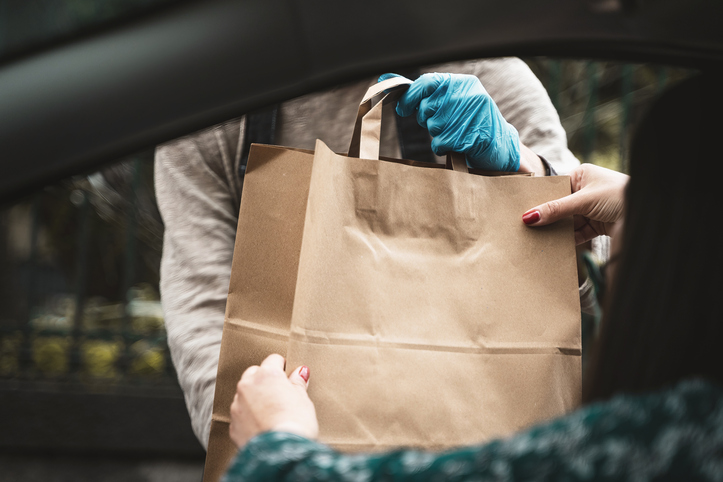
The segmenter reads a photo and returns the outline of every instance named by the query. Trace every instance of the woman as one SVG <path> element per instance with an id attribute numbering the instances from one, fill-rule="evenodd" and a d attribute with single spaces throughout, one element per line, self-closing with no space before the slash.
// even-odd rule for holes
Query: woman
<path id="1" fill-rule="evenodd" d="M 232 408 L 231 437 L 241 449 L 226 477 L 226 481 L 245 480 L 433 480 L 620 479 L 723 480 L 723 361 L 719 344 L 723 337 L 723 320 L 715 298 L 723 291 L 723 252 L 712 242 L 711 227 L 717 219 L 717 175 L 685 169 L 716 158 L 714 139 L 721 128 L 719 82 L 702 76 L 684 82 L 663 96 L 638 129 L 631 153 L 631 181 L 623 175 L 589 165 L 577 169 L 571 177 L 573 195 L 533 208 L 523 214 L 523 222 L 534 228 L 574 213 L 578 243 L 602 233 L 613 234 L 612 268 L 616 282 L 608 300 L 588 384 L 584 388 L 584 406 L 576 412 L 506 439 L 442 453 L 407 451 L 370 455 L 343 455 L 313 441 L 318 431 L 314 408 L 305 391 L 310 373 L 302 366 L 286 378 L 283 358 L 275 354 L 243 373 Z"/>

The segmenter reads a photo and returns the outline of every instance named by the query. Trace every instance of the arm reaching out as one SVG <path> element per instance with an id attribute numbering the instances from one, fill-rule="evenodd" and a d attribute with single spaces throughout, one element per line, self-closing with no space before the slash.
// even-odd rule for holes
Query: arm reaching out
<path id="1" fill-rule="evenodd" d="M 427 73 L 415 80 L 398 102 L 396 110 L 398 115 L 404 117 L 415 115 L 419 125 L 427 129 L 432 137 L 431 147 L 435 154 L 443 155 L 449 152 L 465 153 L 468 164 L 472 167 L 491 170 L 517 172 L 521 165 L 521 151 L 519 135 L 516 129 L 505 120 L 498 108 L 477 77 L 472 75 L 441 73 Z M 384 80 L 397 74 L 384 74 L 379 80 Z"/>
<path id="2" fill-rule="evenodd" d="M 534 207 L 526 212 L 522 217 L 523 222 L 530 226 L 543 226 L 554 222 L 564 217 L 574 216 L 575 238 L 576 244 L 581 244 L 599 235 L 610 235 L 612 227 L 623 217 L 624 193 L 629 176 L 615 171 L 590 164 L 583 164 L 570 173 L 571 180 L 572 194 Z"/>

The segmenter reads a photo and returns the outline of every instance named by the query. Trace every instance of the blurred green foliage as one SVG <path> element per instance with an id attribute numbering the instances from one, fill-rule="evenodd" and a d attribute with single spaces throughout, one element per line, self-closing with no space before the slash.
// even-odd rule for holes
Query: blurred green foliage
<path id="1" fill-rule="evenodd" d="M 21 332 L 17 331 L 1 336 L 0 334 L 0 377 L 14 378 L 19 374 L 20 366 L 19 362 L 21 345 L 23 337 Z"/>
<path id="2" fill-rule="evenodd" d="M 119 376 L 117 365 L 118 360 L 123 348 L 123 343 L 122 339 L 111 340 L 93 340 L 83 341 L 80 346 L 83 369 L 84 373 L 92 377 L 107 379 L 113 379 Z"/>
<path id="3" fill-rule="evenodd" d="M 579 60 L 562 60 L 543 58 L 524 59 L 546 88 L 550 97 L 557 109 L 567 134 L 569 147 L 578 159 L 621 171 L 627 172 L 627 154 L 631 137 L 637 124 L 647 109 L 663 90 L 692 75 L 694 70 L 651 64 L 628 64 L 619 62 Z"/>
<path id="4" fill-rule="evenodd" d="M 45 376 L 52 377 L 62 375 L 67 373 L 69 369 L 70 351 L 72 340 L 71 336 L 60 336 L 38 337 L 34 336 L 32 340 L 32 359 L 37 370 Z"/>
<path id="5" fill-rule="evenodd" d="M 22 345 L 28 340 L 31 363 L 29 370 L 32 378 L 43 378 L 56 379 L 70 375 L 72 370 L 71 361 L 74 349 L 79 353 L 79 373 L 85 381 L 94 379 L 109 381 L 122 379 L 123 373 L 120 364 L 126 349 L 128 360 L 128 376 L 145 378 L 165 376 L 167 366 L 167 352 L 162 311 L 157 294 L 151 285 L 143 283 L 130 289 L 129 297 L 130 301 L 126 304 L 110 302 L 98 297 L 87 300 L 80 318 L 81 324 L 80 336 L 74 338 L 75 306 L 74 298 L 67 296 L 57 296 L 49 298 L 46 304 L 35 308 L 27 335 L 18 330 L 12 332 L 0 333 L 0 378 L 18 378 L 21 374 Z M 123 324 L 127 318 L 131 330 L 124 332 Z"/>

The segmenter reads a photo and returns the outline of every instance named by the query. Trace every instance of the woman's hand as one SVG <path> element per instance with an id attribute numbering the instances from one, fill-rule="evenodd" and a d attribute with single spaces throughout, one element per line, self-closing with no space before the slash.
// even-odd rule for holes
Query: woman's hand
<path id="1" fill-rule="evenodd" d="M 570 173 L 571 179 L 572 194 L 557 200 L 551 201 L 535 207 L 527 211 L 522 218 L 524 223 L 531 226 L 540 226 L 552 223 L 564 217 L 573 215 L 576 244 L 581 244 L 599 235 L 610 235 L 615 223 L 623 217 L 624 193 L 629 177 L 622 173 L 590 164 L 583 164 Z"/>
<path id="2" fill-rule="evenodd" d="M 249 367 L 243 374 L 237 386 L 237 391 L 231 407 L 230 437 L 240 449 L 253 437 L 267 431 L 280 431 L 294 433 L 310 439 L 315 439 L 318 434 L 318 425 L 314 405 L 306 393 L 309 375 L 309 368 L 304 366 L 299 367 L 287 378 L 284 370 L 285 360 L 281 355 L 273 354 L 268 357 L 258 366 Z"/>

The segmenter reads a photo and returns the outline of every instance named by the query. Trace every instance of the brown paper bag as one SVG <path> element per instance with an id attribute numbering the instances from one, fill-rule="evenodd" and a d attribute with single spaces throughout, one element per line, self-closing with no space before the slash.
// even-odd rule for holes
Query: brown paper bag
<path id="1" fill-rule="evenodd" d="M 253 145 L 245 178 L 214 403 L 212 425 L 204 481 L 219 480 L 235 451 L 228 435 L 229 409 L 240 373 L 273 352 L 287 355 L 287 370 L 306 363 L 312 374 L 309 393 L 316 405 L 320 424 L 320 440 L 342 450 L 379 450 L 402 446 L 441 448 L 476 443 L 507 434 L 569 411 L 579 403 L 581 388 L 581 337 L 575 254 L 571 220 L 532 230 L 521 223 L 521 214 L 530 207 L 570 193 L 568 177 L 484 176 L 467 173 L 465 164 L 453 162 L 454 170 L 378 159 L 382 101 L 371 107 L 371 98 L 389 85 L 377 84 L 362 101 L 349 156 L 334 154 L 319 140 L 315 152 L 268 146 Z"/>

